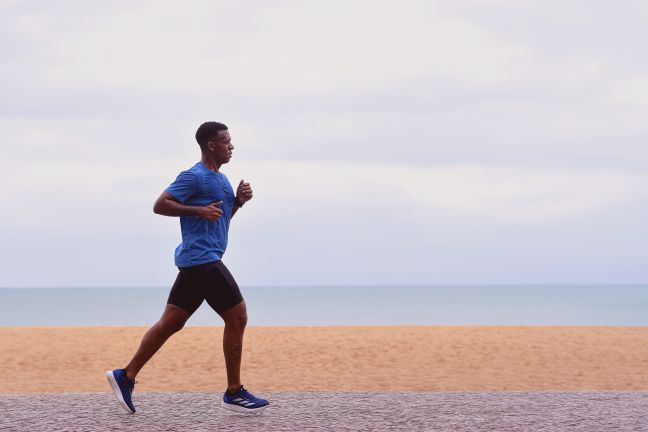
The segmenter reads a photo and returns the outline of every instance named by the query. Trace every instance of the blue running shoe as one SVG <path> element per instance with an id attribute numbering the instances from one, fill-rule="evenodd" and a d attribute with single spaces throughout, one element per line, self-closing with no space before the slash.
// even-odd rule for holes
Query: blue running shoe
<path id="1" fill-rule="evenodd" d="M 130 413 L 134 414 L 136 410 L 132 402 L 131 396 L 136 383 L 127 378 L 126 374 L 124 369 L 118 369 L 106 372 L 107 379 L 118 401 L 122 407 Z"/>
<path id="2" fill-rule="evenodd" d="M 258 398 L 253 395 L 242 386 L 241 386 L 237 392 L 232 394 L 226 389 L 221 406 L 226 409 L 242 413 L 251 414 L 255 414 L 259 413 L 267 408 L 269 404 L 267 400 Z"/>

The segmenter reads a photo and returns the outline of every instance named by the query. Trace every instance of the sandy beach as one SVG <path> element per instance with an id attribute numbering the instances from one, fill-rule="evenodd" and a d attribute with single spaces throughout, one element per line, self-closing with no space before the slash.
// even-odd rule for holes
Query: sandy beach
<path id="1" fill-rule="evenodd" d="M 252 327 L 247 329 L 244 349 L 243 384 L 256 391 L 427 391 L 648 390 L 648 329 L 640 327 L 483 327 L 461 326 L 398 326 L 394 327 Z M 0 327 L 0 360 L 4 373 L 0 385 L 0 393 L 103 392 L 108 390 L 103 374 L 105 370 L 124 366 L 137 347 L 146 327 Z M 222 327 L 189 327 L 174 336 L 142 371 L 138 378 L 137 392 L 199 392 L 222 391 L 225 381 L 224 364 L 221 349 Z"/>

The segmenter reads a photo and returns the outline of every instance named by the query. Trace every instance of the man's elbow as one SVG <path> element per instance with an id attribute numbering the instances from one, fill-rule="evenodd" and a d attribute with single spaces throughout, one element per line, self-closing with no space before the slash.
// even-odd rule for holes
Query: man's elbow
<path id="1" fill-rule="evenodd" d="M 153 210 L 153 212 L 156 214 L 162 215 L 163 210 L 164 206 L 163 200 L 159 199 L 154 203 Z"/>

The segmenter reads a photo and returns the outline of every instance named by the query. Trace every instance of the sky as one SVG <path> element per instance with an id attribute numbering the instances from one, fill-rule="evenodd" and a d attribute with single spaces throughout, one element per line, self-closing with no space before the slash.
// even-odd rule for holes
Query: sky
<path id="1" fill-rule="evenodd" d="M 71 286 L 171 286 L 176 275 L 172 253 L 181 239 L 178 220 L 153 214 L 153 202 L 178 173 L 200 160 L 194 132 L 204 120 L 227 123 L 235 147 L 232 161 L 221 169 L 235 185 L 242 179 L 251 182 L 255 197 L 232 219 L 229 247 L 223 259 L 241 285 L 570 284 L 648 283 L 648 55 L 648 4 L 638 1 L 508 1 L 190 1 L 38 2 L 0 0 L 0 170 L 2 211 L 0 215 L 0 287 Z"/>

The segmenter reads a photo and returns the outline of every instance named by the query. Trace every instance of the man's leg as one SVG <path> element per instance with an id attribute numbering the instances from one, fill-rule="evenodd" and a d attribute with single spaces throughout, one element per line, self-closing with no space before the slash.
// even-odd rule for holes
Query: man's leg
<path id="1" fill-rule="evenodd" d="M 148 330 L 143 337 L 139 348 L 132 359 L 125 368 L 127 377 L 133 382 L 141 369 L 161 347 L 171 335 L 182 329 L 187 320 L 191 315 L 180 307 L 172 304 L 167 304 L 164 312 L 160 320 Z"/>
<path id="2" fill-rule="evenodd" d="M 239 304 L 225 311 L 220 314 L 225 324 L 223 336 L 223 348 L 226 366 L 228 385 L 228 390 L 233 392 L 238 390 L 241 385 L 240 373 L 244 330 L 247 323 L 247 314 L 245 301 L 241 301 Z"/>
<path id="3" fill-rule="evenodd" d="M 209 287 L 205 292 L 205 299 L 208 303 L 222 318 L 225 324 L 223 336 L 223 350 L 225 359 L 228 385 L 228 389 L 224 393 L 221 405 L 224 409 L 250 414 L 262 412 L 270 404 L 267 400 L 256 397 L 241 385 L 241 379 L 240 375 L 244 332 L 247 322 L 247 313 L 246 304 L 233 277 L 221 260 L 213 264 L 207 274 L 209 279 Z"/>

